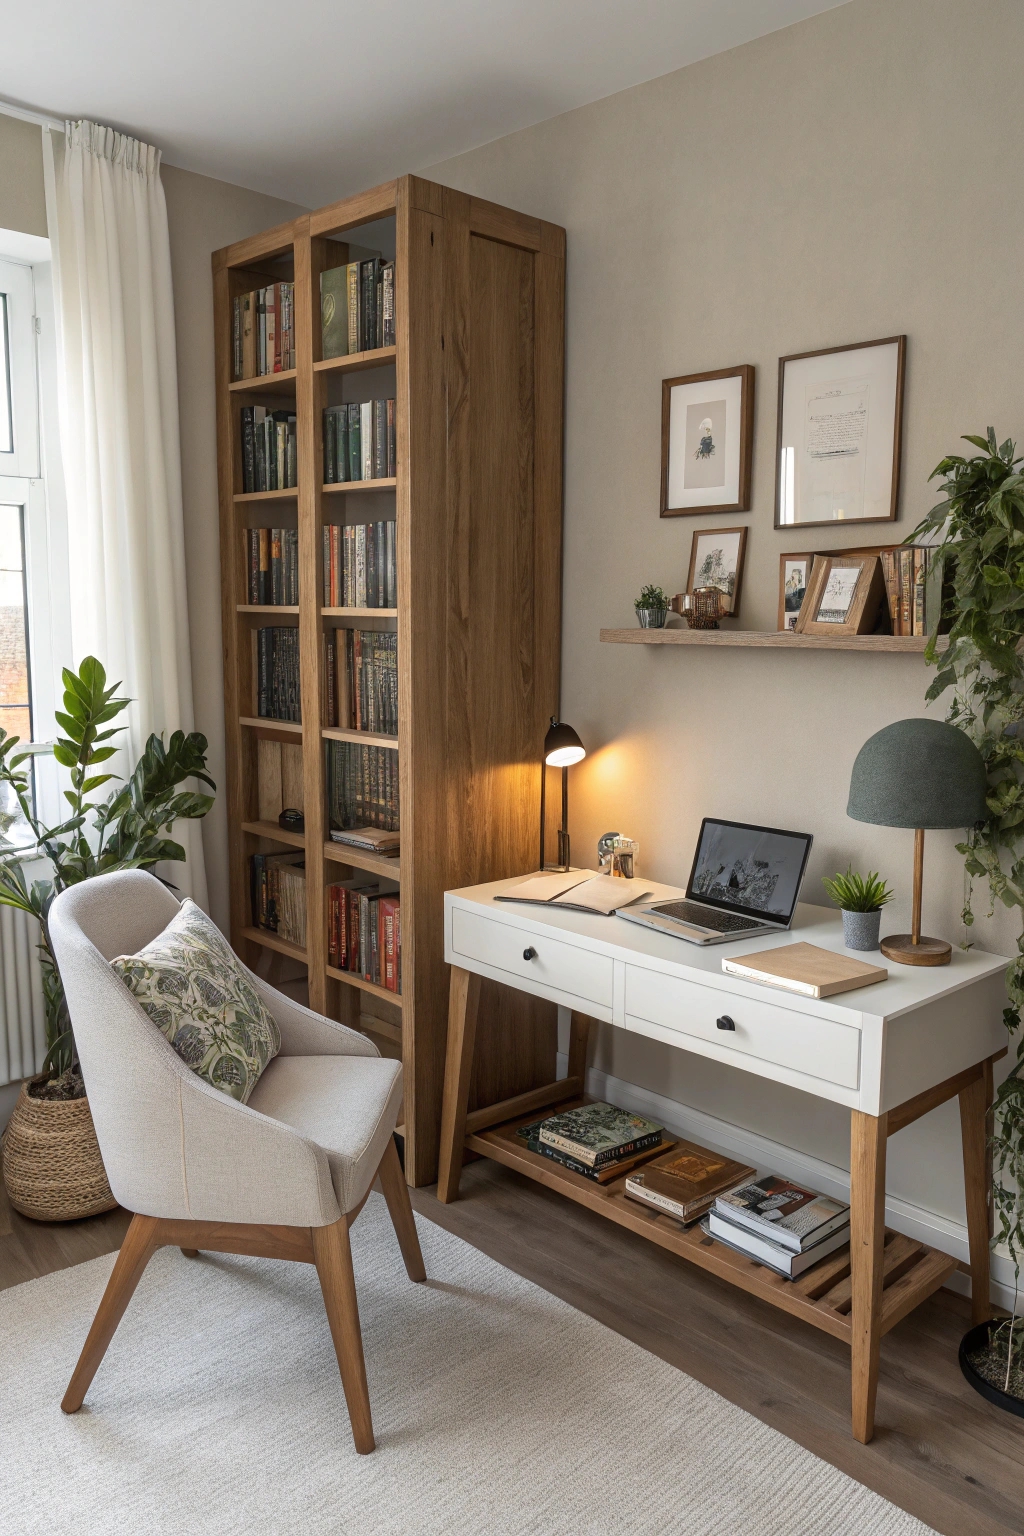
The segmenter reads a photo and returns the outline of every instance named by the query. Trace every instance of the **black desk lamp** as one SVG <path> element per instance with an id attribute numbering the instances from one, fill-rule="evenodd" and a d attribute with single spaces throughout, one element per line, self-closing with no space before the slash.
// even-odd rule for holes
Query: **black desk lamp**
<path id="1" fill-rule="evenodd" d="M 850 817 L 871 824 L 915 830 L 912 932 L 883 938 L 880 947 L 884 956 L 901 964 L 936 966 L 950 963 L 951 947 L 947 941 L 921 936 L 921 917 L 924 829 L 970 828 L 989 817 L 986 803 L 987 775 L 983 757 L 967 734 L 955 726 L 917 717 L 897 722 L 874 734 L 860 750 L 853 766 L 847 812 Z"/>
<path id="2" fill-rule="evenodd" d="M 552 717 L 544 742 L 541 783 L 540 836 L 540 868 L 564 872 L 570 868 L 570 843 L 567 823 L 568 817 L 568 768 L 585 757 L 586 751 L 578 735 L 572 727 Z M 561 825 L 558 831 L 558 861 L 554 866 L 545 864 L 546 830 L 546 779 L 548 766 L 562 768 Z"/>

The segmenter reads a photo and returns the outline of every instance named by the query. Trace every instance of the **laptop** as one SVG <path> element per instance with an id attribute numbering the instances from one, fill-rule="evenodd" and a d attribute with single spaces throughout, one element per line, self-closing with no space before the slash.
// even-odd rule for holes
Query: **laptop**
<path id="1" fill-rule="evenodd" d="M 714 945 L 790 928 L 813 839 L 811 835 L 710 818 L 704 818 L 684 898 L 666 899 L 618 909 L 617 916 L 700 945 Z"/>

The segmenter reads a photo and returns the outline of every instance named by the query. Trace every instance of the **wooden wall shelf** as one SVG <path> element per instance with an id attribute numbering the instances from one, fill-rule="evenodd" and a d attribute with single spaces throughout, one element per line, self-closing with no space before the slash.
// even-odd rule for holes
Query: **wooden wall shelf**
<path id="1" fill-rule="evenodd" d="M 637 629 L 601 629 L 600 642 L 637 645 L 735 647 L 744 648 L 758 647 L 792 651 L 807 650 L 835 650 L 913 654 L 923 654 L 928 640 L 923 636 L 898 636 L 878 634 L 837 637 L 795 634 L 782 631 L 761 632 L 737 630 L 691 630 L 687 628 Z M 947 644 L 943 636 L 939 638 L 940 648 Z"/>
<path id="2" fill-rule="evenodd" d="M 560 674 L 565 233 L 555 225 L 407 175 L 238 242 L 213 254 L 227 801 L 232 944 L 250 965 L 269 949 L 306 964 L 310 1007 L 377 1036 L 404 1060 L 405 1174 L 417 1186 L 436 1179 L 450 986 L 443 939 L 443 891 L 516 874 L 536 860 L 537 803 L 524 786 L 534 782 L 547 723 L 558 708 Z M 386 619 L 398 635 L 398 734 L 393 737 L 321 727 L 326 629 L 333 623 L 373 628 Z M 362 872 L 401 887 L 403 997 L 328 965 L 326 886 Z M 400 861 L 330 843 L 327 764 L 335 740 L 386 748 L 397 754 L 402 833 Z M 489 983 L 479 1040 L 476 1090 L 486 1103 L 505 1099 L 551 1080 L 557 1046 L 556 1007 Z M 322 357 L 320 282 L 323 271 L 349 262 L 349 239 L 363 246 L 385 242 L 394 263 L 395 345 L 337 358 Z M 380 505 L 395 522 L 398 606 L 390 609 L 323 607 L 322 563 L 324 526 L 381 516 L 359 493 L 386 493 Z M 323 411 L 341 398 L 349 403 L 386 395 L 395 401 L 398 472 L 391 478 L 323 484 Z M 294 282 L 294 371 L 233 380 L 233 299 L 277 280 Z M 305 849 L 307 928 L 304 950 L 256 928 L 251 921 L 249 857 L 259 849 Z M 296 419 L 297 487 L 247 494 L 242 491 L 241 418 L 245 405 L 286 405 Z M 250 605 L 242 524 L 291 521 L 298 534 L 298 606 Z M 299 723 L 257 718 L 256 622 L 297 626 L 304 730 Z M 303 811 L 305 835 L 281 831 L 275 816 L 289 805 Z"/>
<path id="3" fill-rule="evenodd" d="M 271 616 L 278 615 L 286 615 L 297 616 L 300 612 L 298 605 L 258 604 L 238 604 L 236 610 L 239 613 Z"/>

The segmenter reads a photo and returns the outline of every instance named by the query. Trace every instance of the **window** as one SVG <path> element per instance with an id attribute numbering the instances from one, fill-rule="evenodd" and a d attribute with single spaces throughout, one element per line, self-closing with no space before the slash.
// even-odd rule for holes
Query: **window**
<path id="1" fill-rule="evenodd" d="M 56 372 L 48 243 L 0 230 L 0 725 L 32 749 L 30 787 L 40 817 L 52 824 L 61 818 L 61 802 L 56 765 L 49 750 L 54 707 L 59 698 L 60 667 L 70 662 L 66 522 L 56 426 Z M 9 845 L 28 846 L 33 836 L 15 797 L 0 789 L 0 836 Z"/>

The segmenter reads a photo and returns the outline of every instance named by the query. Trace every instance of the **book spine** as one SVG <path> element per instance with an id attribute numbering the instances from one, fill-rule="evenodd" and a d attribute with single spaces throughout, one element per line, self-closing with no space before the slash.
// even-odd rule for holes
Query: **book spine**
<path id="1" fill-rule="evenodd" d="M 884 550 L 880 554 L 889 613 L 891 631 L 895 636 L 898 632 L 898 611 L 897 590 L 894 550 Z"/>
<path id="2" fill-rule="evenodd" d="M 256 375 L 255 344 L 255 292 L 250 292 L 241 296 L 242 337 L 242 353 L 243 359 L 242 378 L 250 378 Z"/>
<path id="3" fill-rule="evenodd" d="M 240 420 L 242 447 L 242 468 L 243 494 L 252 494 L 255 490 L 255 440 L 254 407 L 243 407 L 240 414 Z"/>
<path id="4" fill-rule="evenodd" d="M 915 547 L 913 552 L 914 564 L 914 596 L 913 633 L 918 636 L 926 635 L 925 618 L 925 578 L 926 574 L 925 551 L 922 547 Z"/>
<path id="5" fill-rule="evenodd" d="M 355 551 L 355 606 L 362 608 L 367 607 L 366 556 L 366 525 L 355 525 L 354 535 Z"/>
<path id="6" fill-rule="evenodd" d="M 540 1139 L 547 1145 L 553 1146 L 578 1158 L 589 1166 L 595 1168 L 600 1168 L 629 1154 L 642 1151 L 659 1143 L 663 1134 L 660 1129 L 629 1141 L 614 1148 L 595 1152 L 544 1128 L 540 1133 Z"/>
<path id="7" fill-rule="evenodd" d="M 266 373 L 280 372 L 279 344 L 277 334 L 277 284 L 270 284 L 265 291 L 266 297 L 265 307 L 266 313 Z"/>
<path id="8" fill-rule="evenodd" d="M 259 598 L 259 551 L 257 530 L 253 529 L 245 529 L 247 582 L 247 601 L 251 604 L 258 604 Z"/>
<path id="9" fill-rule="evenodd" d="M 383 479 L 387 477 L 388 471 L 387 410 L 388 401 L 383 399 L 373 401 L 373 478 Z"/>
<path id="10" fill-rule="evenodd" d="M 390 478 L 394 478 L 397 472 L 396 463 L 396 447 L 395 398 L 389 398 L 386 402 L 386 475 Z"/>
<path id="11" fill-rule="evenodd" d="M 232 305 L 232 377 L 235 381 L 242 379 L 242 321 L 241 296 L 237 295 L 233 300 Z"/>
<path id="12" fill-rule="evenodd" d="M 360 436 L 361 480 L 373 480 L 373 401 L 360 403 Z"/>
<path id="13" fill-rule="evenodd" d="M 386 262 L 382 269 L 382 324 L 381 345 L 386 347 L 395 346 L 395 316 L 394 301 L 395 297 L 394 276 L 394 262 Z"/>
<path id="14" fill-rule="evenodd" d="M 270 530 L 271 540 L 271 593 L 270 600 L 272 605 L 280 605 L 284 602 L 283 593 L 283 575 L 282 534 L 283 530 L 275 528 Z"/>
<path id="15" fill-rule="evenodd" d="M 361 349 L 359 287 L 359 262 L 350 262 L 347 267 L 348 344 L 349 354 L 358 353 Z"/>
<path id="16" fill-rule="evenodd" d="M 335 427 L 336 417 L 333 408 L 325 408 L 322 414 L 323 460 L 323 466 L 324 484 L 333 484 L 336 480 L 336 432 Z"/>
<path id="17" fill-rule="evenodd" d="M 901 633 L 905 635 L 912 635 L 913 569 L 913 550 L 909 548 L 901 548 L 899 552 L 900 556 Z"/>
<path id="18" fill-rule="evenodd" d="M 347 431 L 349 472 L 347 477 L 351 482 L 362 479 L 362 458 L 360 442 L 361 418 L 360 406 L 356 401 L 347 405 Z"/>

